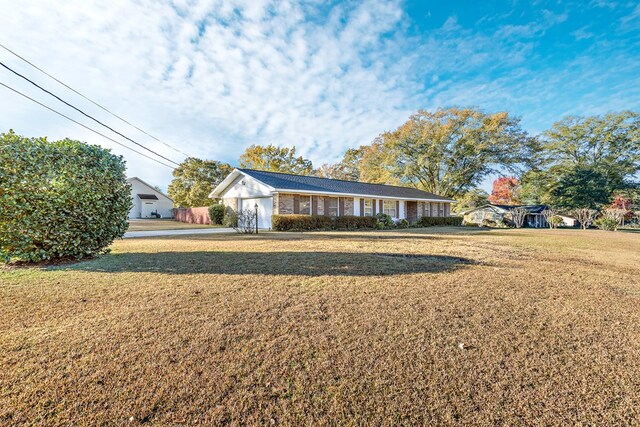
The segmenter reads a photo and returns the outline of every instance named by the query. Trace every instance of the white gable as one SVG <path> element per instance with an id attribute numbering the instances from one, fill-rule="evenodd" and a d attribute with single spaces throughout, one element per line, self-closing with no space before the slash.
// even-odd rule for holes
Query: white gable
<path id="1" fill-rule="evenodd" d="M 216 192 L 218 195 L 213 197 L 226 198 L 236 198 L 255 197 L 268 196 L 272 195 L 274 189 L 266 185 L 252 177 L 239 172 L 229 176 L 227 182 L 222 183 L 227 186 L 221 189 L 219 187 Z"/>

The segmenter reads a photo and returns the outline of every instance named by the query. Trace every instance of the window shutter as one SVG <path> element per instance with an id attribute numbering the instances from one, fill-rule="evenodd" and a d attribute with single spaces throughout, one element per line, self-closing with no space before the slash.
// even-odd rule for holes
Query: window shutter
<path id="1" fill-rule="evenodd" d="M 381 198 L 379 201 L 379 212 L 384 212 L 383 201 Z"/>
<path id="2" fill-rule="evenodd" d="M 399 207 L 400 203 L 399 201 L 396 201 L 396 217 L 399 218 L 400 216 L 400 212 L 398 211 L 400 211 Z"/>
<path id="3" fill-rule="evenodd" d="M 293 213 L 295 214 L 299 214 L 300 211 L 299 207 L 299 201 L 300 203 L 299 197 L 298 195 L 294 195 L 293 206 Z"/>
<path id="4" fill-rule="evenodd" d="M 377 213 L 376 204 L 376 199 L 372 199 L 372 213 L 374 217 L 375 217 Z"/>
<path id="5" fill-rule="evenodd" d="M 339 199 L 338 197 L 339 203 L 339 216 L 344 216 L 345 201 L 344 198 L 340 197 Z"/>
<path id="6" fill-rule="evenodd" d="M 311 196 L 311 204 L 312 209 L 311 214 L 313 215 L 317 215 L 318 209 L 318 201 L 317 196 Z"/>
<path id="7" fill-rule="evenodd" d="M 364 206 L 365 202 L 364 198 L 361 198 L 360 201 L 360 216 L 364 216 Z"/>
<path id="8" fill-rule="evenodd" d="M 329 216 L 329 197 L 324 197 L 324 216 Z"/>

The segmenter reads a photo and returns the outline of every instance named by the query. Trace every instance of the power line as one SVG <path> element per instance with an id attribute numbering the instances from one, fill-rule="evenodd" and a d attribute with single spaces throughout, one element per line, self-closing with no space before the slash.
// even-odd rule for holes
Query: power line
<path id="1" fill-rule="evenodd" d="M 152 150 L 130 138 L 109 126 L 78 108 L 64 100 L 58 96 L 44 88 L 28 78 L 21 74 L 4 64 L 5 63 L 0 62 L 0 66 L 1 66 L 30 83 L 36 87 L 57 99 L 61 102 L 77 111 L 83 115 L 115 133 L 135 144 L 140 147 L 169 162 L 179 166 L 179 164 L 168 158 Z"/>
<path id="2" fill-rule="evenodd" d="M 153 161 L 158 163 L 171 169 L 176 169 L 169 165 L 151 157 L 124 144 L 89 127 L 42 103 L 15 89 L 1 82 L 0 81 L 0 85 L 22 96 L 47 109 L 94 133 L 99 135 L 129 150 Z"/>
<path id="3" fill-rule="evenodd" d="M 70 90 L 93 104 L 108 113 L 153 139 L 161 143 L 179 153 L 187 157 L 191 157 L 191 156 L 167 143 L 152 135 L 118 115 L 74 89 L 28 60 L 0 43 L 0 46 L 7 51 L 33 67 L 44 74 Z"/>

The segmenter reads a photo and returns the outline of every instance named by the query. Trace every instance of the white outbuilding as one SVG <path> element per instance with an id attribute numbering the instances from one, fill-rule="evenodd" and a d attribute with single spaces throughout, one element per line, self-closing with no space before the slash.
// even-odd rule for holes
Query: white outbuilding
<path id="1" fill-rule="evenodd" d="M 137 177 L 127 178 L 131 186 L 131 194 L 133 206 L 129 213 L 128 219 L 151 218 L 171 218 L 174 216 L 173 211 L 173 200 L 152 186 Z"/>

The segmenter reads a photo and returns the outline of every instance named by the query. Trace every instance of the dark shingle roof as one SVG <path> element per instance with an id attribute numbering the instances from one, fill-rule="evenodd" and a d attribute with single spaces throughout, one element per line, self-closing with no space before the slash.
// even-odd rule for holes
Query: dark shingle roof
<path id="1" fill-rule="evenodd" d="M 278 190 L 291 190 L 321 192 L 338 193 L 396 198 L 417 199 L 426 199 L 448 201 L 453 200 L 413 188 L 379 184 L 374 184 L 351 181 L 296 175 L 283 173 L 271 172 L 249 169 L 237 169 L 240 171 Z"/>
<path id="2" fill-rule="evenodd" d="M 549 207 L 546 205 L 506 205 L 490 204 L 490 206 L 495 206 L 505 210 L 510 211 L 516 208 L 523 208 L 532 214 L 536 214 L 540 213 L 545 210 Z"/>

